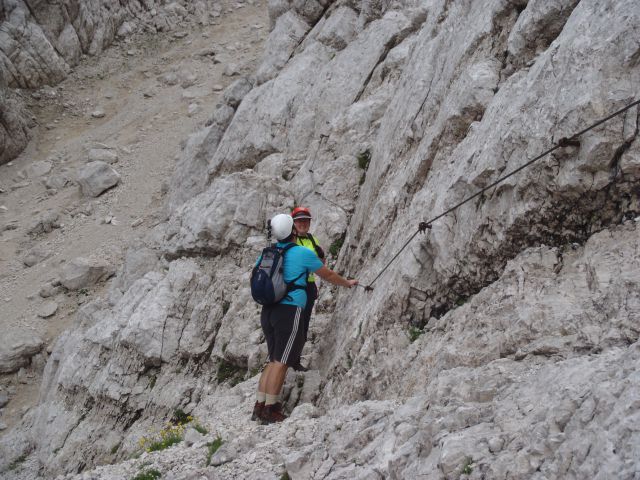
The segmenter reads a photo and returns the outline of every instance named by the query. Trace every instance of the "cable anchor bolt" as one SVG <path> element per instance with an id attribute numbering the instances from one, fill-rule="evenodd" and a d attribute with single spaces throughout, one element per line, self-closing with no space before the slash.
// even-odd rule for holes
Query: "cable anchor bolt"
<path id="1" fill-rule="evenodd" d="M 420 222 L 418 228 L 419 232 L 421 233 L 425 233 L 427 229 L 431 229 L 432 227 L 432 225 L 428 223 L 424 222 Z"/>
<path id="2" fill-rule="evenodd" d="M 576 147 L 580 147 L 580 141 L 574 136 L 575 137 L 568 138 L 564 137 L 558 140 L 558 145 L 562 148 L 570 147 L 571 146 Z"/>

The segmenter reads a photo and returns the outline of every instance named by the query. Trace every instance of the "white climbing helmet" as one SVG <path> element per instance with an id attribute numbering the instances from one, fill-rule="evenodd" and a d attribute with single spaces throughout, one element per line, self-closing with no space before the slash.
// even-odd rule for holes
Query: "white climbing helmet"
<path id="1" fill-rule="evenodd" d="M 272 233 L 277 240 L 283 240 L 291 235 L 293 226 L 293 219 L 290 215 L 284 214 L 277 214 L 272 218 L 270 222 L 271 228 Z"/>

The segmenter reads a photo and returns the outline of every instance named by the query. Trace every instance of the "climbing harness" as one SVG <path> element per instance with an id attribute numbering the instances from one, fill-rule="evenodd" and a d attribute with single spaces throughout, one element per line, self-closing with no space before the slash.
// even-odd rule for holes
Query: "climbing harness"
<path id="1" fill-rule="evenodd" d="M 564 137 L 558 140 L 555 145 L 526 163 L 494 181 L 494 182 L 487 186 L 431 219 L 419 223 L 417 231 L 412 234 L 399 250 L 367 286 L 362 287 L 367 291 L 373 291 L 372 286 L 395 260 L 413 239 L 419 233 L 423 233 L 432 228 L 433 223 L 443 217 L 455 211 L 470 201 L 536 162 L 558 149 L 573 146 L 580 147 L 579 137 L 593 129 L 625 112 L 635 106 L 640 104 L 640 100 L 637 100 L 582 130 L 570 137 Z"/>

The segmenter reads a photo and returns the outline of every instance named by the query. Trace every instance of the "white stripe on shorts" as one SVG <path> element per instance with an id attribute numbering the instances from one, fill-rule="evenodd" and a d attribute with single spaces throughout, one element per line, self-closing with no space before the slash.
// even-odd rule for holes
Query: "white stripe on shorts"
<path id="1" fill-rule="evenodd" d="M 280 362 L 286 364 L 293 344 L 295 340 L 297 333 L 299 325 L 299 320 L 302 309 L 301 307 L 297 307 L 292 331 L 289 339 Z"/>

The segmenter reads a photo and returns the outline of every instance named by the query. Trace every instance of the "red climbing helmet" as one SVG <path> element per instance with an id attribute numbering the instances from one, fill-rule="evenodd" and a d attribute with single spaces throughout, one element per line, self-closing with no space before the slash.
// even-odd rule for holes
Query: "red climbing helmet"
<path id="1" fill-rule="evenodd" d="M 307 208 L 303 207 L 297 207 L 293 209 L 291 216 L 292 216 L 294 220 L 307 219 L 311 220 L 312 218 L 310 211 Z"/>

